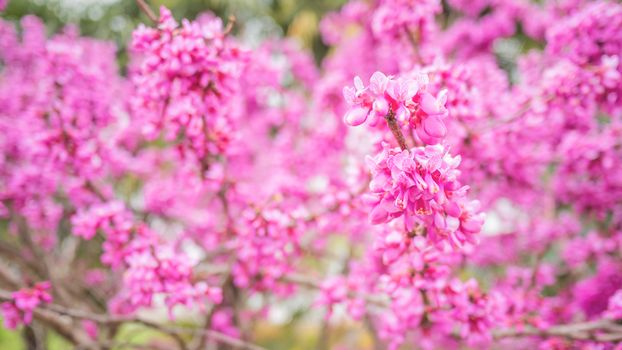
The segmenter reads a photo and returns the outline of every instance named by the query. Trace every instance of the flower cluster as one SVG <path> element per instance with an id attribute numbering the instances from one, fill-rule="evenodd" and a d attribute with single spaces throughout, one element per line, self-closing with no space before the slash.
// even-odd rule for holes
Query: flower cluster
<path id="1" fill-rule="evenodd" d="M 51 303 L 53 299 L 50 293 L 51 286 L 50 282 L 41 282 L 36 284 L 31 288 L 25 288 L 11 294 L 13 300 L 3 303 L 1 306 L 5 328 L 14 329 L 20 325 L 29 325 L 33 320 L 33 312 L 39 305 L 44 304 Z"/>
<path id="2" fill-rule="evenodd" d="M 369 86 L 364 86 L 362 81 L 358 76 L 354 80 L 354 88 L 345 86 L 343 93 L 346 101 L 351 107 L 344 117 L 345 122 L 350 125 L 356 126 L 366 122 L 371 126 L 376 126 L 384 117 L 394 117 L 403 125 L 409 125 L 414 128 L 420 139 L 427 144 L 435 144 L 444 138 L 447 132 L 443 119 L 446 115 L 447 111 L 445 107 L 446 97 L 446 91 L 440 91 L 436 97 L 425 90 L 430 81 L 426 74 L 415 74 L 415 76 L 388 77 L 379 71 L 371 76 Z"/>
<path id="3" fill-rule="evenodd" d="M 128 249 L 128 245 L 131 241 L 135 232 L 137 236 L 150 236 L 149 231 L 145 228 L 136 226 L 132 215 L 125 207 L 123 203 L 117 201 L 108 203 L 96 204 L 72 217 L 73 230 L 73 234 L 84 239 L 89 240 L 93 238 L 99 232 L 107 239 L 103 245 L 104 254 L 102 256 L 102 262 L 114 267 L 122 266 L 124 264 Z"/>
<path id="4" fill-rule="evenodd" d="M 292 267 L 296 257 L 301 254 L 300 237 L 303 228 L 302 213 L 294 211 L 291 216 L 276 208 L 264 208 L 260 211 L 250 210 L 243 213 L 245 222 L 234 242 L 237 260 L 233 267 L 236 284 L 247 289 L 251 284 L 260 289 L 277 290 L 280 278 L 293 271 Z"/>
<path id="5" fill-rule="evenodd" d="M 437 24 L 433 19 L 435 15 L 441 12 L 441 2 L 437 0 L 384 0 L 379 2 L 378 7 L 374 12 L 371 21 L 371 27 L 375 35 L 379 37 L 390 36 L 416 36 L 422 39 L 427 40 L 434 35 L 437 28 Z"/>
<path id="6" fill-rule="evenodd" d="M 216 304 L 222 303 L 222 292 L 220 288 L 210 286 L 204 281 L 194 282 L 193 267 L 196 263 L 183 254 L 179 254 L 171 245 L 148 242 L 134 241 L 134 251 L 126 257 L 127 267 L 123 277 L 124 287 L 111 302 L 113 310 L 120 313 L 133 313 L 137 308 L 154 306 L 154 298 L 159 295 L 163 296 L 171 318 L 173 317 L 173 309 L 176 305 L 204 308 L 207 301 Z"/>
<path id="7" fill-rule="evenodd" d="M 603 217 L 613 210 L 616 214 L 616 221 L 620 219 L 618 213 L 622 214 L 618 199 L 622 194 L 622 176 L 615 170 L 622 166 L 622 151 L 620 142 L 622 135 L 622 126 L 616 121 L 608 127 L 606 131 L 594 134 L 569 133 L 558 148 L 565 154 L 554 182 L 557 195 L 562 203 L 573 203 L 584 212 L 591 212 Z"/>
<path id="8" fill-rule="evenodd" d="M 199 158 L 206 159 L 213 153 L 218 153 L 225 149 L 233 137 L 235 113 L 228 109 L 226 101 L 234 97 L 239 87 L 239 81 L 245 62 L 245 53 L 236 43 L 229 39 L 220 19 L 206 14 L 193 22 L 184 20 L 180 27 L 167 8 L 161 7 L 158 28 L 139 27 L 134 33 L 132 49 L 140 59 L 135 63 L 135 73 L 132 80 L 136 91 L 132 100 L 133 109 L 137 115 L 142 115 L 142 131 L 147 138 L 154 139 L 161 137 L 170 142 L 180 138 L 183 144 Z"/>
<path id="9" fill-rule="evenodd" d="M 462 186 L 458 180 L 460 157 L 452 157 L 441 145 L 435 145 L 404 150 L 385 148 L 378 156 L 367 158 L 372 175 L 370 186 L 371 193 L 369 201 L 373 206 L 370 216 L 371 222 L 375 224 L 388 222 L 395 218 L 404 216 L 405 230 L 410 231 L 422 230 L 434 243 L 446 242 L 455 247 L 459 247 L 467 243 L 477 243 L 476 235 L 480 230 L 483 223 L 484 215 L 478 212 L 478 205 L 476 201 L 468 202 L 465 197 L 469 186 Z"/>
<path id="10" fill-rule="evenodd" d="M 548 44 L 546 49 L 549 53 L 566 57 L 579 64 L 596 63 L 601 62 L 606 56 L 619 55 L 622 50 L 622 39 L 620 35 L 622 28 L 622 10 L 618 4 L 606 1 L 599 1 L 588 4 L 582 9 L 551 28 L 547 33 Z"/>
<path id="11" fill-rule="evenodd" d="M 616 319 L 622 319 L 622 290 L 618 290 L 612 297 L 610 297 L 608 304 L 607 313 L 609 317 Z"/>

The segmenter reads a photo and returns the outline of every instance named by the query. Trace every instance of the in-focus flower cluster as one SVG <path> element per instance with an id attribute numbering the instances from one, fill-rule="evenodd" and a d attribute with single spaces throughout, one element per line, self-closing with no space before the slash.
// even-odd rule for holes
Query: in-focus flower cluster
<path id="1" fill-rule="evenodd" d="M 354 78 L 354 87 L 345 87 L 343 93 L 346 101 L 351 107 L 344 117 L 346 123 L 353 126 L 367 123 L 371 126 L 384 125 L 381 121 L 387 117 L 395 117 L 402 126 L 410 125 L 415 131 L 420 140 L 427 144 L 437 144 L 446 136 L 447 130 L 443 119 L 447 116 L 447 111 L 445 107 L 446 98 L 446 91 L 440 91 L 436 97 L 426 90 L 430 78 L 425 74 L 415 74 L 414 76 L 388 77 L 379 71 L 371 76 L 369 85 L 365 86 L 359 77 Z"/>
<path id="2" fill-rule="evenodd" d="M 445 242 L 454 247 L 460 247 L 467 243 L 476 243 L 478 234 L 483 223 L 484 214 L 478 212 L 479 206 L 476 201 L 469 202 L 465 197 L 469 186 L 462 186 L 458 180 L 460 157 L 452 157 L 440 144 L 400 151 L 386 147 L 380 154 L 367 159 L 372 175 L 369 203 L 374 206 L 369 216 L 373 224 L 386 223 L 398 217 L 404 217 L 404 229 L 413 233 L 426 235 L 433 243 Z"/>

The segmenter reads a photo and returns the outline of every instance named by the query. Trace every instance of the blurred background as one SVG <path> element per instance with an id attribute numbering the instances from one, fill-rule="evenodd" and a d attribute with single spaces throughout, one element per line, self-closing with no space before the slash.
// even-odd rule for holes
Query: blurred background
<path id="1" fill-rule="evenodd" d="M 263 38 L 285 35 L 296 38 L 305 47 L 313 50 L 316 60 L 320 61 L 328 49 L 321 42 L 318 31 L 319 21 L 325 13 L 339 8 L 347 0 L 151 0 L 147 2 L 156 10 L 162 5 L 171 9 L 177 19 L 186 18 L 192 19 L 202 12 L 212 11 L 225 20 L 232 15 L 236 17 L 237 23 L 234 30 L 248 44 L 257 43 Z M 149 23 L 149 19 L 140 11 L 134 0 L 10 0 L 2 17 L 9 20 L 18 20 L 25 15 L 32 14 L 44 19 L 50 32 L 57 31 L 67 24 L 77 24 L 82 34 L 87 36 L 115 41 L 119 49 L 118 55 L 122 66 L 126 63 L 125 47 L 129 41 L 132 30 L 140 23 Z"/>

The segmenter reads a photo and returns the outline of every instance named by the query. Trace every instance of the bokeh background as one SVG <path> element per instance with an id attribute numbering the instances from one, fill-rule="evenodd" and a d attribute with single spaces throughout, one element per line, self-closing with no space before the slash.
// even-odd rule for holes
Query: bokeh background
<path id="1" fill-rule="evenodd" d="M 176 18 L 187 18 L 192 19 L 202 12 L 210 11 L 225 19 L 233 15 L 238 20 L 234 30 L 248 44 L 256 43 L 265 38 L 284 35 L 295 38 L 305 47 L 311 49 L 318 63 L 327 54 L 327 47 L 323 45 L 318 32 L 319 21 L 325 13 L 338 9 L 347 0 L 152 0 L 148 3 L 157 10 L 162 4 L 172 10 Z M 125 47 L 129 41 L 133 29 L 140 23 L 149 23 L 148 18 L 142 13 L 134 0 L 9 0 L 9 4 L 2 15 L 5 19 L 18 20 L 23 16 L 31 14 L 43 18 L 50 32 L 57 31 L 67 24 L 78 25 L 83 35 L 116 42 L 119 49 L 118 55 L 122 65 L 126 62 Z"/>

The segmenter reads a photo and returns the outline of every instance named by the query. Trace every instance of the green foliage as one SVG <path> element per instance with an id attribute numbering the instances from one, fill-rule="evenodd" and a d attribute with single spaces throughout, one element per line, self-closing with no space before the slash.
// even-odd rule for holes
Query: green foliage
<path id="1" fill-rule="evenodd" d="M 231 15 L 237 19 L 235 30 L 251 44 L 259 41 L 258 39 L 276 35 L 287 35 L 295 37 L 305 46 L 313 50 L 316 59 L 320 60 L 326 53 L 326 48 L 321 42 L 318 30 L 319 20 L 325 13 L 339 8 L 346 0 L 150 0 L 148 2 L 156 13 L 160 6 L 166 6 L 172 10 L 176 18 L 187 18 L 192 19 L 204 11 L 212 11 L 226 21 Z M 16 21 L 27 15 L 34 15 L 43 18 L 50 33 L 59 31 L 67 24 L 77 24 L 82 35 L 114 41 L 119 49 L 118 56 L 121 67 L 125 68 L 127 64 L 127 54 L 125 50 L 133 29 L 140 23 L 149 24 L 149 19 L 142 13 L 134 0 L 10 0 L 2 18 Z"/>
<path id="2" fill-rule="evenodd" d="M 8 350 L 15 350 L 23 348 L 23 343 L 20 336 L 18 332 L 14 331 L 7 330 L 7 329 L 0 325 L 0 348 Z"/>

